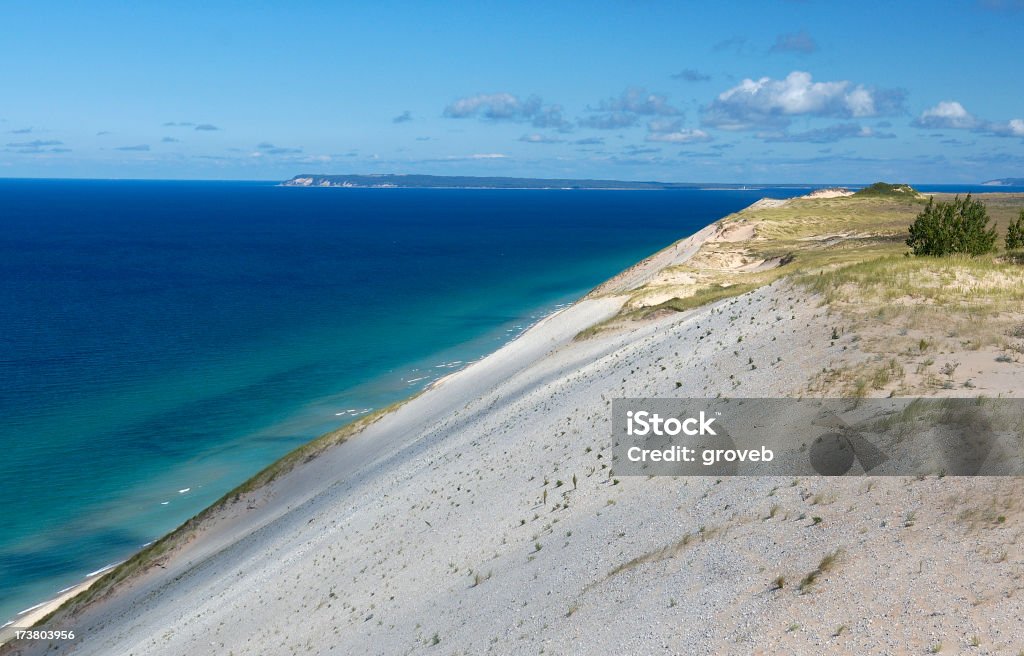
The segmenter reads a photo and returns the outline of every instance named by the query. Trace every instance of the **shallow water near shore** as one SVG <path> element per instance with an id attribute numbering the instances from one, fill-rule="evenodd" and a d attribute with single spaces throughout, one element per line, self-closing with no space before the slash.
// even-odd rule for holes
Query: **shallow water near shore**
<path id="1" fill-rule="evenodd" d="M 398 399 L 498 348 L 540 318 L 647 255 L 764 196 L 783 197 L 804 194 L 809 188 L 731 190 L 619 191 L 294 189 L 262 183 L 0 180 L 0 448 L 0 505 L 5 511 L 4 531 L 0 532 L 0 623 L 159 537 L 286 452 L 321 433 Z"/>

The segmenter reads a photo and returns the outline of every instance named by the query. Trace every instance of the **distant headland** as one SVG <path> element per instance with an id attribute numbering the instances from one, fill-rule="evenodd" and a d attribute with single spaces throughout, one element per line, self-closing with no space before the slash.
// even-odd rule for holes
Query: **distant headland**
<path id="1" fill-rule="evenodd" d="M 1024 178 L 1002 178 L 1000 179 L 995 179 L 983 182 L 982 185 L 987 186 L 1024 186 Z"/>
<path id="2" fill-rule="evenodd" d="M 387 188 L 467 188 L 490 189 L 591 189 L 648 190 L 714 188 L 731 189 L 750 189 L 750 185 L 732 184 L 674 183 L 651 181 L 629 181 L 586 179 L 556 179 L 501 177 L 445 176 L 410 174 L 352 174 L 348 175 L 300 174 L 284 182 L 281 186 L 306 187 Z M 762 188 L 767 185 L 758 185 L 753 188 Z"/>

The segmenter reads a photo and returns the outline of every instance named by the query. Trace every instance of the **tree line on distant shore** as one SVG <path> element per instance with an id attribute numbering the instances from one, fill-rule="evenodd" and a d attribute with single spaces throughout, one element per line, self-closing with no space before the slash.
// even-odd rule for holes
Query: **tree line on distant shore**
<path id="1" fill-rule="evenodd" d="M 990 220 L 985 205 L 968 194 L 964 199 L 958 196 L 952 201 L 935 203 L 933 198 L 911 225 L 906 243 L 916 256 L 943 256 L 957 254 L 980 255 L 996 251 L 997 229 L 988 225 Z M 1005 237 L 1005 247 L 1008 251 L 1024 248 L 1024 209 L 1009 225 Z"/>

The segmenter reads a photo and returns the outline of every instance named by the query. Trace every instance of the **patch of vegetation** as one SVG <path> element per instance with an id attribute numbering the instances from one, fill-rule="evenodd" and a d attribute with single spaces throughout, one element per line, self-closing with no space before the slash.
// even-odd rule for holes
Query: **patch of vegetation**
<path id="1" fill-rule="evenodd" d="M 952 308 L 1002 308 L 1008 303 L 1024 300 L 1024 271 L 1018 266 L 991 255 L 975 257 L 960 255 L 939 259 L 906 257 L 889 255 L 800 276 L 795 280 L 823 296 L 828 303 L 843 303 L 875 307 L 882 306 L 891 307 L 895 304 L 930 305 Z"/>
<path id="2" fill-rule="evenodd" d="M 985 205 L 968 194 L 964 199 L 958 196 L 951 202 L 940 202 L 936 204 L 933 199 L 929 199 L 928 205 L 916 218 L 910 227 L 906 244 L 911 247 L 913 254 L 919 256 L 943 256 L 955 254 L 981 255 L 995 251 L 996 229 L 988 226 L 990 220 Z"/>
<path id="3" fill-rule="evenodd" d="M 679 312 L 690 310 L 710 303 L 740 295 L 753 290 L 757 286 L 750 284 L 714 284 L 698 289 L 693 295 L 680 298 L 674 298 L 653 306 L 638 311 L 634 316 L 638 318 L 645 318 L 663 310 L 668 310 Z"/>
<path id="4" fill-rule="evenodd" d="M 916 199 L 920 194 L 908 184 L 902 183 L 891 183 L 877 182 L 854 193 L 854 197 L 897 198 L 901 198 Z"/>
<path id="5" fill-rule="evenodd" d="M 803 592 L 807 591 L 818 579 L 822 575 L 833 569 L 842 553 L 839 548 L 823 557 L 816 569 L 808 573 L 801 581 L 799 585 L 799 590 Z"/>
<path id="6" fill-rule="evenodd" d="M 1019 216 L 1008 224 L 1005 240 L 1005 247 L 1007 251 L 1016 250 L 1024 248 L 1024 210 L 1021 210 Z"/>
<path id="7" fill-rule="evenodd" d="M 702 527 L 695 533 L 688 533 L 681 538 L 661 548 L 644 554 L 619 565 L 610 570 L 605 579 L 609 579 L 625 571 L 644 564 L 658 562 L 668 559 L 673 558 L 691 545 L 708 540 L 718 533 L 719 529 Z"/>

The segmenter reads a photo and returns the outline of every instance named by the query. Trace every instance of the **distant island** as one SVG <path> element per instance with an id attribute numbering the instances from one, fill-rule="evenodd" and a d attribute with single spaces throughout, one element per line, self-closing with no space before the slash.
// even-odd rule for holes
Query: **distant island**
<path id="1" fill-rule="evenodd" d="M 1003 178 L 999 179 L 994 179 L 981 183 L 985 186 L 1024 186 L 1024 178 Z"/>
<path id="2" fill-rule="evenodd" d="M 740 189 L 751 188 L 747 185 L 733 184 L 672 183 L 652 181 L 627 181 L 584 179 L 551 179 L 504 177 L 446 176 L 408 174 L 353 174 L 347 175 L 301 174 L 282 182 L 282 186 L 305 187 L 388 188 L 468 188 L 491 189 L 596 189 L 641 190 L 689 189 L 712 187 L 726 189 Z M 755 188 L 761 188 L 766 185 L 759 185 Z"/>

